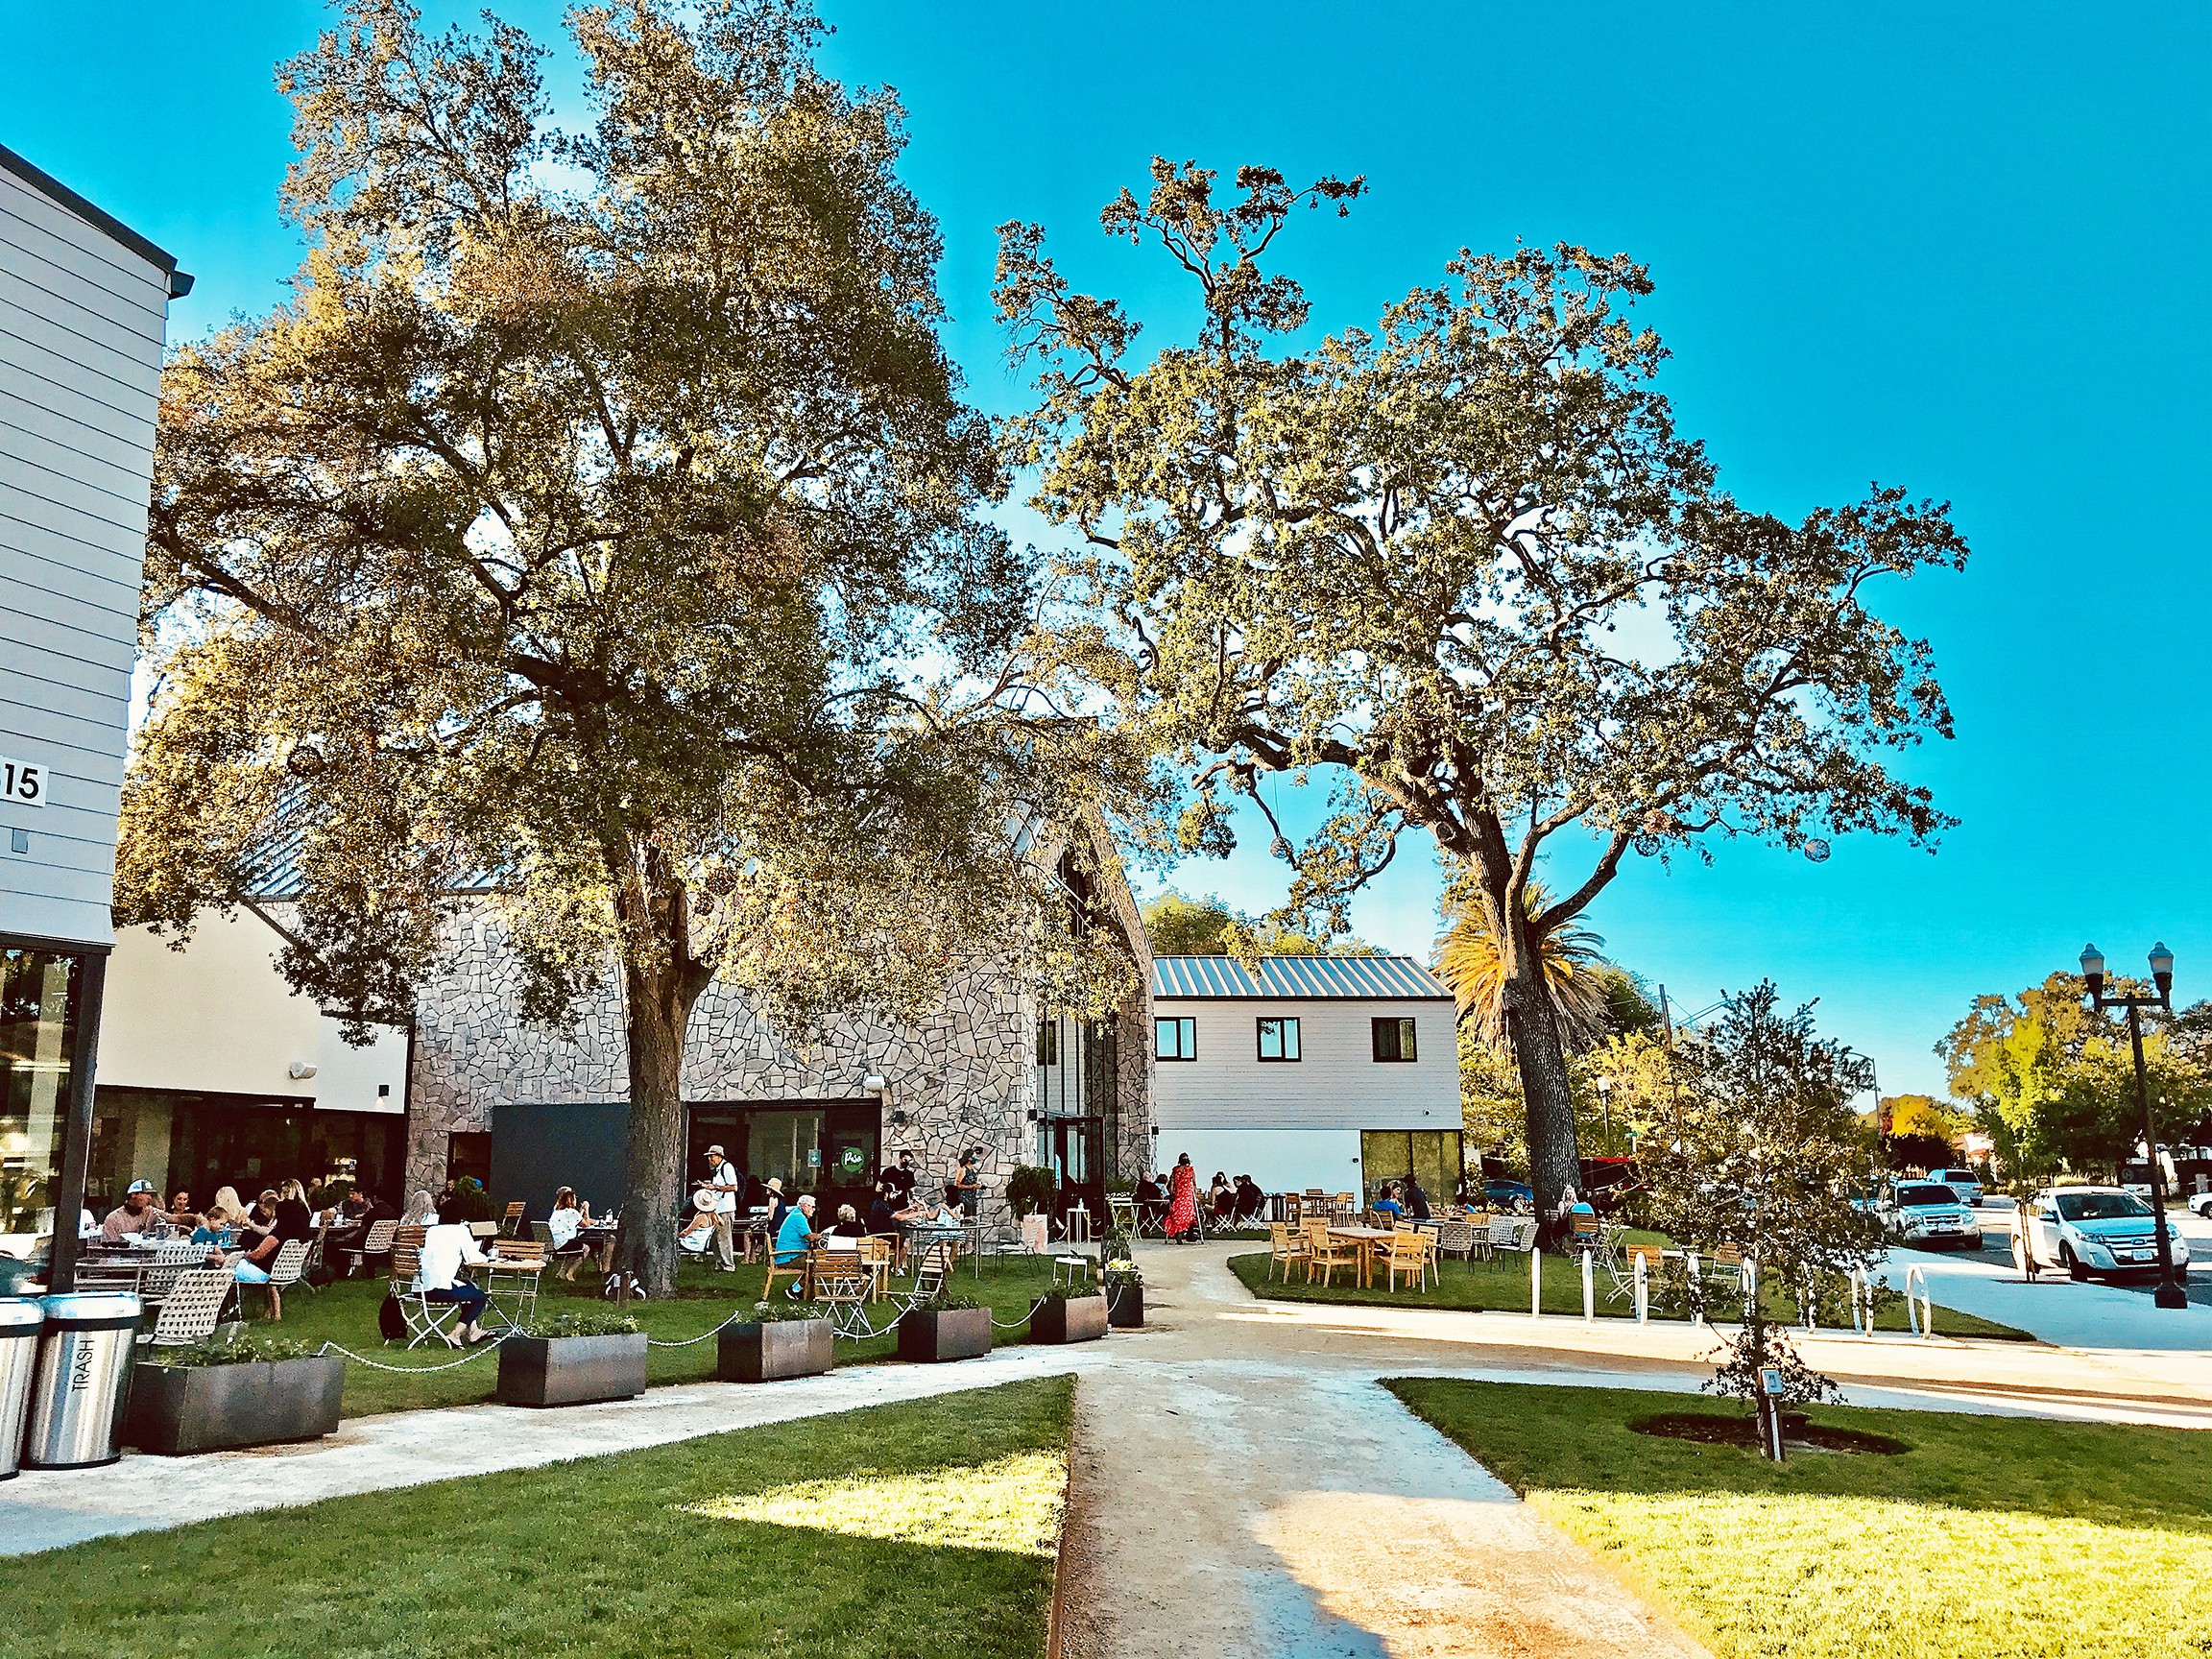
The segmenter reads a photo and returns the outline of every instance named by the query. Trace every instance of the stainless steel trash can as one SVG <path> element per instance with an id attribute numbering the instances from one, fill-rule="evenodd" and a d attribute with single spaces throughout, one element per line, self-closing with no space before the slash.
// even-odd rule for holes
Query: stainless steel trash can
<path id="1" fill-rule="evenodd" d="M 141 1304 L 136 1295 L 108 1292 L 53 1294 L 43 1299 L 44 1325 L 33 1392 L 23 1464 L 34 1469 L 84 1468 L 112 1462 L 120 1456 L 121 1413 L 133 1361 L 133 1337 L 139 1323 Z"/>
<path id="2" fill-rule="evenodd" d="M 31 1385 L 35 1371 L 38 1336 L 44 1316 L 41 1303 L 36 1299 L 0 1298 L 0 1479 L 12 1478 L 18 1473 Z"/>

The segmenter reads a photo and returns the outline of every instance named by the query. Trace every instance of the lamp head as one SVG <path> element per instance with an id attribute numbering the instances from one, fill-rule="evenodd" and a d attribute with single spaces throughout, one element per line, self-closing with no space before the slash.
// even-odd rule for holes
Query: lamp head
<path id="1" fill-rule="evenodd" d="M 2105 970 L 2105 959 L 2094 945 L 2086 945 L 2080 955 L 2080 966 L 2091 998 L 2095 1000 L 2102 998 Z"/>
<path id="2" fill-rule="evenodd" d="M 2153 945 L 2149 958 L 2153 979 L 2162 1002 L 2170 1002 L 2174 962 L 2173 954 L 2161 942 Z"/>

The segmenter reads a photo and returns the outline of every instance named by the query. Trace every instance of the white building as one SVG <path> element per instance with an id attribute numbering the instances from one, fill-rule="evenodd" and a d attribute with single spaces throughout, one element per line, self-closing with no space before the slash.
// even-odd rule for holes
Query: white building
<path id="1" fill-rule="evenodd" d="M 1268 956 L 1251 973 L 1229 957 L 1163 956 L 1153 965 L 1154 1111 L 1161 1168 L 1188 1151 L 1204 1183 L 1216 1171 L 1248 1174 L 1267 1192 L 1315 1188 L 1374 1197 L 1381 1183 L 1414 1171 L 1432 1197 L 1448 1197 L 1459 1176 L 1462 1149 L 1455 1004 L 1446 986 L 1409 956 Z"/>
<path id="2" fill-rule="evenodd" d="M 191 286 L 172 257 L 13 152 L 0 146 L 0 1237 L 27 1237 L 57 1205 L 74 1214 L 90 1136 L 88 1086 L 111 927 L 109 908 L 167 305 Z M 74 1231 L 65 1228 L 53 1267 L 63 1284 L 74 1253 Z"/>

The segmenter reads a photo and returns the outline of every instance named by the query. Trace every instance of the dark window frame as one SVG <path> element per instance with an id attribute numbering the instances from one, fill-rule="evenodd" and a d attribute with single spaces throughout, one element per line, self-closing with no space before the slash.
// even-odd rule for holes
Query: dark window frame
<path id="1" fill-rule="evenodd" d="M 1054 1017 L 1039 1021 L 1037 1028 L 1036 1064 L 1041 1067 L 1052 1068 L 1059 1064 L 1059 1019 Z"/>
<path id="2" fill-rule="evenodd" d="M 1154 1020 L 1154 1039 L 1153 1053 L 1155 1061 L 1172 1063 L 1190 1063 L 1196 1060 L 1195 1018 L 1190 1016 L 1156 1016 Z M 1187 1028 L 1189 1039 L 1188 1052 L 1163 1052 L 1161 1041 L 1162 1028 L 1166 1026 L 1176 1027 L 1175 1048 L 1179 1050 L 1183 1048 L 1183 1037 Z"/>
<path id="3" fill-rule="evenodd" d="M 1371 1036 L 1373 1058 L 1377 1064 L 1410 1064 L 1418 1062 L 1417 1021 L 1415 1017 L 1373 1017 L 1371 1021 Z M 1386 1031 L 1390 1041 L 1384 1042 Z"/>
<path id="4" fill-rule="evenodd" d="M 1302 1063 L 1302 1039 L 1300 1029 L 1300 1017 L 1274 1016 L 1270 1017 L 1256 1017 L 1256 1055 L 1259 1062 L 1268 1064 Z M 1266 1028 L 1270 1025 L 1278 1026 L 1278 1047 L 1288 1051 L 1268 1054 L 1265 1047 Z"/>

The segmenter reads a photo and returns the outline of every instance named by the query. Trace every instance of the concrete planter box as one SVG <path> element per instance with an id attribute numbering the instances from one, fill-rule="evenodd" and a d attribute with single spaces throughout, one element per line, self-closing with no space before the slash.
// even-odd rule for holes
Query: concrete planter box
<path id="1" fill-rule="evenodd" d="M 1142 1284 L 1108 1286 L 1105 1292 L 1111 1326 L 1127 1329 L 1142 1328 L 1144 1324 L 1144 1292 Z"/>
<path id="2" fill-rule="evenodd" d="M 1063 1344 L 1096 1340 L 1105 1336 L 1109 1323 L 1107 1299 L 1101 1292 L 1063 1300 L 1047 1299 L 1039 1303 L 1029 1321 L 1030 1341 L 1043 1344 Z"/>
<path id="3" fill-rule="evenodd" d="M 632 1398 L 646 1387 L 647 1339 L 643 1333 L 582 1336 L 508 1338 L 499 1344 L 496 1399 L 505 1404 L 532 1407 L 551 1407 Z"/>
<path id="4" fill-rule="evenodd" d="M 926 1363 L 950 1361 L 986 1356 L 994 1350 L 990 1309 L 984 1307 L 933 1312 L 907 1312 L 900 1318 L 898 1330 L 898 1357 L 902 1360 Z"/>
<path id="5" fill-rule="evenodd" d="M 832 1327 L 827 1318 L 738 1324 L 722 1329 L 717 1341 L 717 1377 L 725 1382 L 758 1382 L 829 1373 L 833 1363 Z"/>
<path id="6" fill-rule="evenodd" d="M 134 1365 L 124 1439 L 142 1451 L 165 1455 L 186 1455 L 324 1437 L 337 1431 L 346 1372 L 343 1356 L 329 1356 L 204 1366 L 175 1366 L 145 1362 Z"/>

